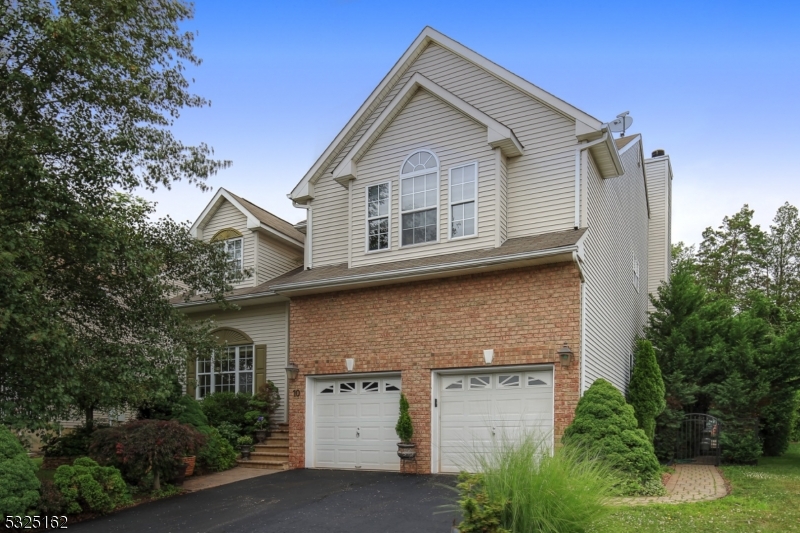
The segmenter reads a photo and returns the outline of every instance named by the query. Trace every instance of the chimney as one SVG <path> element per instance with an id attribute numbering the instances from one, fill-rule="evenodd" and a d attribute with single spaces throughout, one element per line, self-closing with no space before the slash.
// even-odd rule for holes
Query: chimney
<path id="1" fill-rule="evenodd" d="M 657 149 L 652 152 L 652 158 L 661 157 L 666 155 L 665 152 L 665 150 L 661 149 Z"/>
<path id="2" fill-rule="evenodd" d="M 645 172 L 650 213 L 648 232 L 648 274 L 647 291 L 651 294 L 657 294 L 657 289 L 663 281 L 668 280 L 670 273 L 671 245 L 671 221 L 672 171 L 669 157 L 663 149 L 657 149 L 652 152 L 652 158 L 645 161 Z M 648 311 L 653 311 L 652 304 L 648 304 Z"/>

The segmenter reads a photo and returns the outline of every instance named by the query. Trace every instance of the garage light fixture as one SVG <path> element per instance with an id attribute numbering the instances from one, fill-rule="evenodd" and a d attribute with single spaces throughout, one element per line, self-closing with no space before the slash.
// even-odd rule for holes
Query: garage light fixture
<path id="1" fill-rule="evenodd" d="M 484 349 L 483 352 L 485 364 L 492 364 L 493 359 L 494 355 L 494 350 L 492 349 Z"/>
<path id="2" fill-rule="evenodd" d="M 346 358 L 345 360 L 347 372 L 352 372 L 354 368 L 354 358 Z"/>
<path id="3" fill-rule="evenodd" d="M 572 361 L 573 353 L 569 346 L 565 343 L 557 352 L 560 358 L 562 366 L 569 366 Z"/>
<path id="4" fill-rule="evenodd" d="M 297 378 L 299 373 L 299 369 L 297 365 L 293 362 L 289 362 L 285 368 L 287 375 L 288 380 L 293 381 Z"/>

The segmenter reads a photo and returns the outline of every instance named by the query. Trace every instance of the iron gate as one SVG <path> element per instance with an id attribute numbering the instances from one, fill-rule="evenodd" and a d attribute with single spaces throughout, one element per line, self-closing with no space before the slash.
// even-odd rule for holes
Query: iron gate
<path id="1" fill-rule="evenodd" d="M 676 458 L 677 462 L 689 463 L 719 465 L 721 456 L 721 446 L 720 441 L 721 423 L 719 419 L 711 415 L 694 413 L 686 414 L 678 432 L 677 441 Z"/>

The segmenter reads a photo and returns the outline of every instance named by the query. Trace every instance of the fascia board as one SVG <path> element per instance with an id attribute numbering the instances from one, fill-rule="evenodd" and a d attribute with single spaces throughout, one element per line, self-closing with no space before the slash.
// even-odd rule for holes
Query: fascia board
<path id="1" fill-rule="evenodd" d="M 553 258 L 560 256 L 571 259 L 573 252 L 580 250 L 576 244 L 564 247 L 514 254 L 420 267 L 415 267 L 382 272 L 373 274 L 344 276 L 337 278 L 304 282 L 273 285 L 269 287 L 275 293 L 288 295 L 300 291 L 309 291 L 317 289 L 336 289 L 357 284 L 362 284 L 398 281 L 451 272 L 458 276 L 466 270 L 470 270 L 540 259 Z"/>
<path id="2" fill-rule="evenodd" d="M 231 296 L 224 298 L 229 302 L 236 302 L 239 307 L 248 307 L 252 305 L 276 303 L 287 301 L 289 299 L 272 291 L 267 291 L 245 295 Z M 185 312 L 200 312 L 219 308 L 219 305 L 213 301 L 196 301 L 192 302 L 184 302 L 172 304 L 174 308 L 185 310 Z"/>
<path id="3" fill-rule="evenodd" d="M 625 153 L 638 142 L 641 142 L 641 134 L 637 134 L 631 141 L 621 148 L 618 152 L 620 156 Z"/>
<path id="4" fill-rule="evenodd" d="M 604 125 L 601 121 L 505 69 L 463 45 L 428 26 L 426 26 L 370 95 L 291 192 L 289 198 L 299 201 L 302 197 L 301 190 L 305 183 L 316 181 L 331 157 L 351 131 L 365 119 L 364 115 L 376 105 L 376 101 L 390 89 L 389 85 L 395 82 L 403 74 L 410 64 L 424 49 L 430 42 L 434 42 L 453 53 L 477 65 L 526 94 L 538 100 L 564 115 L 575 120 L 579 120 L 591 128 L 599 130 Z"/>
<path id="5" fill-rule="evenodd" d="M 356 179 L 357 173 L 357 162 L 364 154 L 389 124 L 400 112 L 419 89 L 423 89 L 453 108 L 487 128 L 487 143 L 494 147 L 500 147 L 508 158 L 524 154 L 524 148 L 511 129 L 448 91 L 419 73 L 415 73 L 406 83 L 354 146 L 350 150 L 333 172 L 334 180 L 342 184 L 352 179 Z"/>

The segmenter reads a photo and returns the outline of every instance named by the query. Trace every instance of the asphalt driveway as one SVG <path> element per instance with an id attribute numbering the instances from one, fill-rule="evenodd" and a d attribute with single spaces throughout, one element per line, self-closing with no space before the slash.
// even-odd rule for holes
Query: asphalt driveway
<path id="1" fill-rule="evenodd" d="M 441 505 L 454 503 L 455 492 L 442 485 L 455 485 L 455 476 L 417 476 L 394 473 L 320 470 L 291 470 L 238 482 L 142 505 L 91 521 L 69 525 L 69 529 L 81 533 L 149 532 L 174 533 L 326 532 L 371 533 L 390 532 L 449 533 L 453 520 L 460 515 L 454 509 L 444 514 L 437 514 Z"/>

